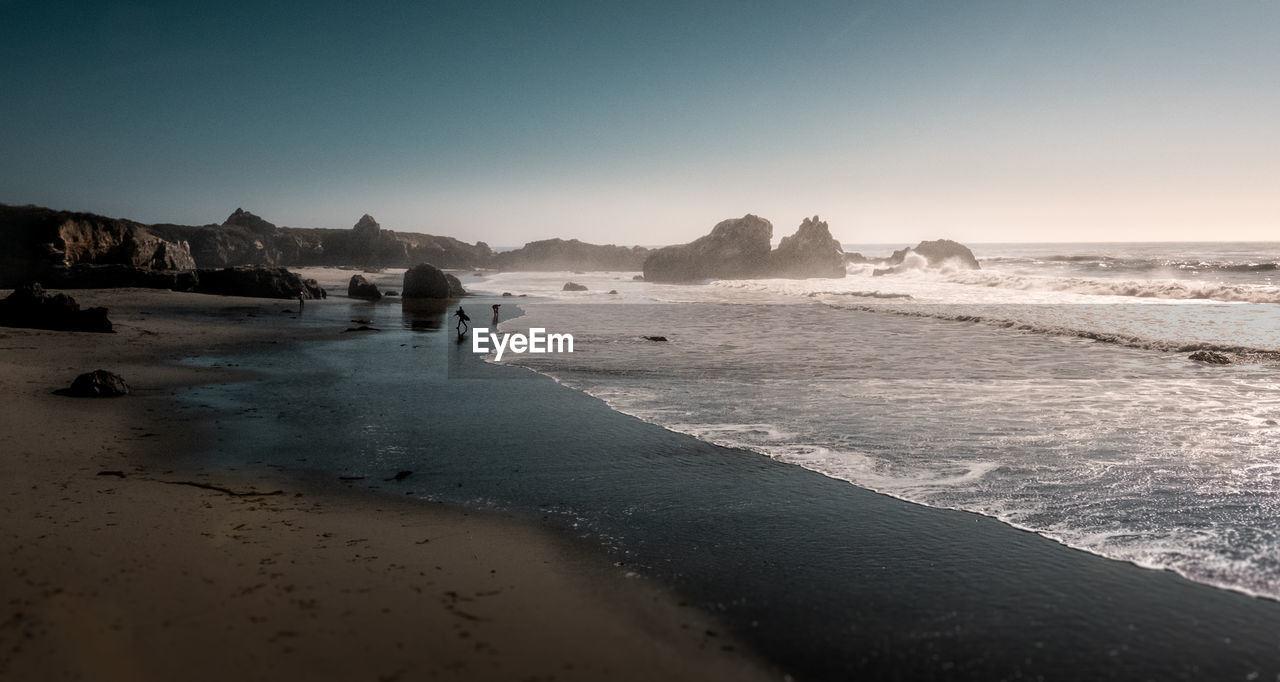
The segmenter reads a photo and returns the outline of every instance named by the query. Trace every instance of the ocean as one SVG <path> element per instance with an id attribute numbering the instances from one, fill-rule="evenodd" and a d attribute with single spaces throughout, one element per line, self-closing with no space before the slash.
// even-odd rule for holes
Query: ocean
<path id="1" fill-rule="evenodd" d="M 1131 630 L 1150 638 L 1170 617 L 1144 587 L 1117 589 L 1129 573 L 1108 574 L 1102 606 L 1069 592 L 1081 575 L 1070 557 L 1075 552 L 1172 573 L 1207 587 L 1191 593 L 1211 606 L 1186 606 L 1206 633 L 1158 635 L 1131 672 L 1200 676 L 1187 642 L 1213 639 L 1258 607 L 1273 619 L 1280 594 L 1280 305 L 1280 244 L 975 244 L 982 269 L 924 268 L 879 277 L 868 266 L 851 266 L 845 279 L 716 281 L 694 286 L 636 282 L 630 273 L 511 273 L 466 275 L 462 283 L 483 298 L 465 302 L 476 325 L 489 326 L 488 304 L 502 303 L 504 334 L 538 327 L 575 336 L 574 353 L 478 357 L 449 333 L 445 311 L 360 302 L 307 306 L 305 324 L 328 325 L 365 318 L 384 331 L 277 355 L 193 360 L 254 368 L 259 381 L 192 389 L 185 399 L 227 415 L 203 462 L 264 465 L 362 477 L 397 494 L 542 516 L 611 549 L 625 563 L 688 591 L 751 639 L 789 642 L 776 659 L 807 662 L 812 678 L 911 668 L 902 632 L 928 640 L 930 655 L 964 661 L 973 680 L 1061 668 L 1113 675 L 1103 663 Z M 964 551 L 967 532 L 982 549 L 958 576 L 911 578 L 924 602 L 887 586 L 879 619 L 902 626 L 874 632 L 879 654 L 866 658 L 866 608 L 868 571 L 895 565 L 908 576 Z M 1003 560 L 984 534 L 1001 524 L 1059 543 L 1065 553 L 1009 560 L 1009 566 L 1045 565 L 1021 587 L 988 584 L 974 596 L 969 581 Z M 875 509 L 904 534 L 900 549 L 852 545 Z M 914 528 L 867 490 L 927 508 L 966 512 Z M 1075 630 L 1036 619 L 1040 589 L 1081 610 Z M 1251 643 L 1239 673 L 1280 673 L 1280 654 L 1266 637 Z M 1031 639 L 1060 643 L 1046 662 L 1019 664 Z M 1192 362 L 1187 354 L 1201 348 L 1228 353 L 1233 365 Z M 380 480 L 399 469 L 416 472 L 405 486 Z M 973 659 L 975 627 L 994 652 Z M 892 246 L 848 246 L 870 256 L 887 255 Z M 971 615 L 956 599 L 1003 614 Z M 1265 599 L 1216 598 L 1205 589 Z M 1211 646 L 1241 646 L 1239 632 Z M 561 291 L 569 280 L 588 286 L 586 292 Z M 1115 623 L 1096 614 L 1118 608 Z"/>

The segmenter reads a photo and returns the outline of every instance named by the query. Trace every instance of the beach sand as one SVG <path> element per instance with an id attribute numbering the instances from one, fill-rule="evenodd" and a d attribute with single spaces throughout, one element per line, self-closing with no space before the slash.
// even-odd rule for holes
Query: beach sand
<path id="1" fill-rule="evenodd" d="M 257 470 L 186 470 L 166 465 L 177 454 L 194 452 L 219 429 L 217 410 L 178 405 L 173 396 L 183 386 L 240 379 L 234 369 L 179 364 L 186 356 L 336 336 L 342 330 L 296 326 L 296 302 L 229 298 L 146 290 L 69 291 L 84 306 L 106 305 L 119 333 L 109 335 L 0 328 L 0 383 L 10 399 L 0 414 L 0 533 L 5 551 L 0 581 L 0 678 L 17 680 L 258 679 L 744 680 L 781 678 L 731 639 L 714 620 L 648 580 L 629 575 L 602 553 L 527 520 L 381 496 Z M 81 373 L 101 368 L 118 373 L 130 383 L 134 395 L 112 399 L 82 399 L 53 395 Z"/>

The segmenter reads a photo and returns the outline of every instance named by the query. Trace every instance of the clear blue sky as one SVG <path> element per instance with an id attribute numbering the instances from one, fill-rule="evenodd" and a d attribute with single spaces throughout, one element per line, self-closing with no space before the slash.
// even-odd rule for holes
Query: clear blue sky
<path id="1" fill-rule="evenodd" d="M 1005 2 L 420 2 L 195 3 L 0 1 L 0 203 L 32 203 L 154 222 L 216 223 L 241 206 L 283 226 L 349 227 L 366 211 L 391 229 L 422 231 L 503 245 L 560 235 L 600 242 L 652 244 L 689 241 L 723 218 L 755 212 L 775 222 L 775 236 L 791 232 L 805 215 L 820 214 L 844 242 L 905 242 L 942 236 L 971 241 L 1280 238 L 1280 3 L 1259 1 Z"/>

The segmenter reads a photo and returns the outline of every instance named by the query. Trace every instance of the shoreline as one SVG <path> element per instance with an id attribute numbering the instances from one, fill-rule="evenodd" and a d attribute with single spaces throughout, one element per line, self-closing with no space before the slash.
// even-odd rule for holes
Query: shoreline
<path id="1" fill-rule="evenodd" d="M 1036 675 L 1093 678 L 1230 678 L 1280 674 L 1280 651 L 1264 634 L 1280 628 L 1280 608 L 1270 602 L 1082 552 L 989 517 L 909 503 L 749 451 L 720 447 L 623 414 L 595 398 L 535 372 L 480 361 L 468 352 L 405 331 L 366 337 L 310 377 L 297 372 L 319 362 L 320 352 L 272 368 L 258 385 L 238 397 L 283 399 L 301 386 L 314 389 L 324 417 L 323 434 L 339 457 L 327 459 L 290 447 L 287 436 L 263 446 L 283 466 L 307 455 L 306 468 L 383 477 L 401 467 L 419 470 L 413 479 L 386 489 L 466 505 L 493 505 L 531 517 L 545 515 L 610 547 L 629 564 L 723 618 L 731 632 L 799 679 L 843 679 L 858 675 L 984 680 Z M 256 422 L 242 414 L 220 455 L 233 462 Z M 408 406 L 429 405 L 441 431 L 421 430 L 399 418 Z M 357 367 L 396 367 L 394 378 L 377 374 L 346 382 L 331 396 L 324 391 Z M 502 445 L 458 457 L 452 445 L 481 437 Z M 338 409 L 349 394 L 368 402 L 348 420 Z M 482 414 L 457 406 L 475 394 L 491 396 Z M 444 356 L 448 374 L 424 370 L 417 361 Z M 353 424 L 369 425 L 368 437 L 351 438 Z M 384 309 L 389 329 L 396 325 L 397 310 Z M 517 425 L 511 434 L 493 430 L 494 425 Z M 235 390 L 212 392 L 235 402 Z"/>
<path id="2" fill-rule="evenodd" d="M 286 472 L 185 470 L 164 464 L 223 426 L 217 411 L 178 405 L 173 394 L 182 387 L 236 381 L 240 370 L 179 363 L 180 359 L 222 349 L 240 350 L 335 337 L 333 328 L 294 332 L 283 342 L 277 320 L 290 302 L 136 290 L 78 290 L 71 292 L 83 305 L 107 305 L 120 333 L 106 335 L 0 328 L 3 377 L 21 399 L 0 420 L 13 446 L 1 465 L 8 487 L 0 530 L 10 547 L 2 600 L 8 607 L 0 631 L 0 673 L 17 679 L 90 677 L 104 679 L 267 677 L 509 679 L 540 675 L 562 679 L 769 679 L 778 676 L 723 634 L 715 620 L 680 603 L 673 594 L 649 580 L 629 576 L 602 555 L 546 526 L 509 515 L 405 500 L 294 479 Z M 80 373 L 101 367 L 124 375 L 135 395 L 117 399 L 78 399 L 51 395 Z M 179 480 L 265 494 L 239 495 L 171 483 Z"/>

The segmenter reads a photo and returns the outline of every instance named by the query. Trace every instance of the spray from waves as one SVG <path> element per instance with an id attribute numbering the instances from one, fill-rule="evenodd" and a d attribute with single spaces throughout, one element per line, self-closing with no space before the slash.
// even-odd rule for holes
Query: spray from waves
<path id="1" fill-rule="evenodd" d="M 945 274 L 944 281 L 967 285 L 1027 291 L 1045 291 L 1104 296 L 1113 296 L 1175 300 L 1208 300 L 1224 302 L 1261 303 L 1280 303 L 1280 287 L 1268 285 L 1235 284 L 1176 280 L 1106 280 L 1082 278 L 1063 278 L 1009 274 L 991 270 L 962 270 Z"/>
<path id="2" fill-rule="evenodd" d="M 1242 261 L 1165 258 L 1126 258 L 1113 256 L 1084 254 L 1060 254 L 1039 256 L 997 256 L 982 258 L 981 262 L 986 265 L 1002 265 L 1032 267 L 1048 264 L 1077 266 L 1083 268 L 1100 268 L 1115 271 L 1128 271 L 1137 273 L 1167 271 L 1245 273 L 1271 272 L 1280 270 L 1280 263 L 1254 260 Z"/>

